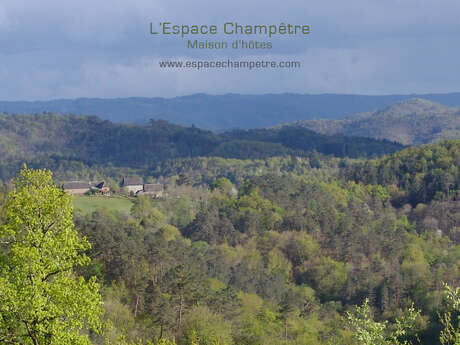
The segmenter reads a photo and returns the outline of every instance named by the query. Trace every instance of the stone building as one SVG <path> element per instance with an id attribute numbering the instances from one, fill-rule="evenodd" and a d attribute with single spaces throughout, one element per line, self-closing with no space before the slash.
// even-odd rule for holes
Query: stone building
<path id="1" fill-rule="evenodd" d="M 143 190 L 143 179 L 140 177 L 124 177 L 122 181 L 121 186 L 123 188 L 129 193 L 133 192 L 135 194 Z"/>
<path id="2" fill-rule="evenodd" d="M 164 188 L 163 184 L 144 184 L 143 186 L 143 190 L 137 193 L 140 194 L 145 195 L 149 195 L 154 198 L 159 198 L 163 196 L 164 192 Z"/>
<path id="3" fill-rule="evenodd" d="M 64 191 L 70 194 L 76 195 L 80 195 L 88 193 L 91 187 L 89 182 L 79 181 L 71 181 L 69 182 L 64 182 L 63 187 Z"/>

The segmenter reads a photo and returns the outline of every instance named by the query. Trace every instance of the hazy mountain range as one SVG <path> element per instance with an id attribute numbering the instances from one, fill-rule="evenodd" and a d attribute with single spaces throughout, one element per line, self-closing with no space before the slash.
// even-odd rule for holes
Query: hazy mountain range
<path id="1" fill-rule="evenodd" d="M 361 113 L 343 120 L 318 119 L 297 121 L 289 125 L 305 127 L 317 132 L 330 135 L 337 134 L 384 139 L 401 143 L 405 145 L 416 145 L 435 142 L 445 139 L 455 139 L 460 138 L 460 108 L 449 107 L 420 98 L 412 98 L 391 105 L 381 110 L 370 112 Z"/>
<path id="2" fill-rule="evenodd" d="M 95 115 L 103 119 L 115 122 L 134 123 L 146 123 L 151 119 L 163 119 L 175 124 L 186 126 L 195 125 L 200 128 L 218 130 L 237 128 L 247 129 L 273 126 L 282 123 L 318 118 L 333 119 L 343 119 L 355 113 L 370 111 L 387 107 L 394 103 L 415 97 L 419 97 L 448 106 L 460 106 L 460 93 L 450 93 L 446 94 L 402 95 L 369 96 L 361 95 L 327 94 L 316 95 L 302 94 L 275 94 L 253 95 L 230 94 L 214 96 L 202 94 L 171 98 L 127 98 L 107 99 L 89 98 L 67 99 L 44 101 L 0 101 L 0 112 L 28 114 L 47 112 Z"/>

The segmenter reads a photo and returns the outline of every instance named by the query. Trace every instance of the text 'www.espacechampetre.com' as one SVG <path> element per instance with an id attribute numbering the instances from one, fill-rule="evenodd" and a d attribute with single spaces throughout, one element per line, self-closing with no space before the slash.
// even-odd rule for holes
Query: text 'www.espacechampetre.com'
<path id="1" fill-rule="evenodd" d="M 214 61 L 200 60 L 189 60 L 185 61 L 177 60 L 166 60 L 162 61 L 159 61 L 160 68 L 192 69 L 218 69 L 222 68 L 249 69 L 249 70 L 256 69 L 276 69 L 278 68 L 293 69 L 302 67 L 300 61 L 278 61 L 256 60 L 218 60 Z"/>

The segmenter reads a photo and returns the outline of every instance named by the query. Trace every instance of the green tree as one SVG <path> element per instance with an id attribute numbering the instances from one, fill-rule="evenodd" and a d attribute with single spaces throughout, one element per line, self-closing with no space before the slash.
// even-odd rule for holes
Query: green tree
<path id="1" fill-rule="evenodd" d="M 184 326 L 182 332 L 181 344 L 194 345 L 228 345 L 233 344 L 231 333 L 231 323 L 223 319 L 222 315 L 213 313 L 206 306 L 199 306 L 190 310 L 184 320 Z"/>
<path id="2" fill-rule="evenodd" d="M 232 196 L 236 196 L 237 192 L 234 186 L 229 179 L 225 178 L 226 177 L 221 177 L 213 182 L 210 186 L 212 191 L 217 190 L 225 194 Z"/>
<path id="3" fill-rule="evenodd" d="M 440 340 L 442 345 L 460 345 L 460 316 L 458 315 L 460 311 L 460 287 L 453 288 L 445 284 L 445 293 L 447 301 L 449 306 L 449 310 L 441 317 L 441 322 L 445 328 L 441 331 Z"/>
<path id="4" fill-rule="evenodd" d="M 406 340 L 400 340 L 407 337 L 409 330 L 414 328 L 416 320 L 420 313 L 411 306 L 404 317 L 396 319 L 395 324 L 391 325 L 386 321 L 376 322 L 372 317 L 371 309 L 367 298 L 362 306 L 357 306 L 354 314 L 347 313 L 347 320 L 354 332 L 354 336 L 358 343 L 364 345 L 408 345 L 411 343 Z"/>
<path id="5" fill-rule="evenodd" d="M 141 225 L 145 227 L 156 227 L 160 225 L 164 222 L 164 215 L 160 211 L 153 207 L 152 201 L 150 197 L 146 196 L 138 196 L 135 200 L 131 209 L 131 214 L 139 220 Z"/>
<path id="6" fill-rule="evenodd" d="M 175 304 L 177 312 L 176 323 L 176 333 L 181 332 L 183 316 L 188 300 L 190 299 L 197 282 L 197 277 L 195 272 L 193 272 L 189 265 L 181 264 L 171 268 L 166 274 L 165 279 L 167 283 L 171 299 L 171 303 Z"/>
<path id="7" fill-rule="evenodd" d="M 81 331 L 86 328 L 96 331 L 100 330 L 100 316 L 102 312 L 102 304 L 97 282 L 93 278 L 88 281 L 74 273 L 74 268 L 88 264 L 89 258 L 82 252 L 90 247 L 86 239 L 80 237 L 74 228 L 72 217 L 73 212 L 71 197 L 53 184 L 51 171 L 24 168 L 14 182 L 15 189 L 8 194 L 4 207 L 5 223 L 0 228 L 0 343 L 5 344 L 62 345 L 90 344 L 89 337 Z"/>

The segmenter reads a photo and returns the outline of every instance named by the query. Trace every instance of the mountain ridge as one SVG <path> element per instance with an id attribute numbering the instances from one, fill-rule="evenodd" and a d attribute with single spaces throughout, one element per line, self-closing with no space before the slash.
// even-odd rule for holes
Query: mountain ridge
<path id="1" fill-rule="evenodd" d="M 407 145 L 417 145 L 435 142 L 445 139 L 455 139 L 460 138 L 460 108 L 449 107 L 421 98 L 410 98 L 393 104 L 383 109 L 372 112 L 359 113 L 341 120 L 318 119 L 297 121 L 288 125 L 304 127 L 323 134 L 332 135 L 341 134 L 349 136 L 358 136 L 395 141 Z"/>
<path id="2" fill-rule="evenodd" d="M 201 128 L 215 130 L 224 130 L 236 128 L 248 129 L 268 127 L 283 123 L 316 118 L 343 119 L 353 114 L 381 109 L 401 100 L 416 97 L 422 97 L 449 106 L 460 106 L 460 92 L 456 93 L 413 95 L 384 95 L 380 96 L 366 95 L 328 94 L 297 94 L 291 93 L 252 95 L 232 93 L 221 95 L 196 94 L 171 98 L 153 97 L 133 97 L 108 99 L 98 98 L 61 99 L 44 101 L 0 101 L 0 113 L 8 113 L 27 114 L 47 112 L 92 115 L 114 122 L 133 123 L 146 123 L 151 119 L 164 119 L 172 123 L 188 126 L 195 125 Z"/>

